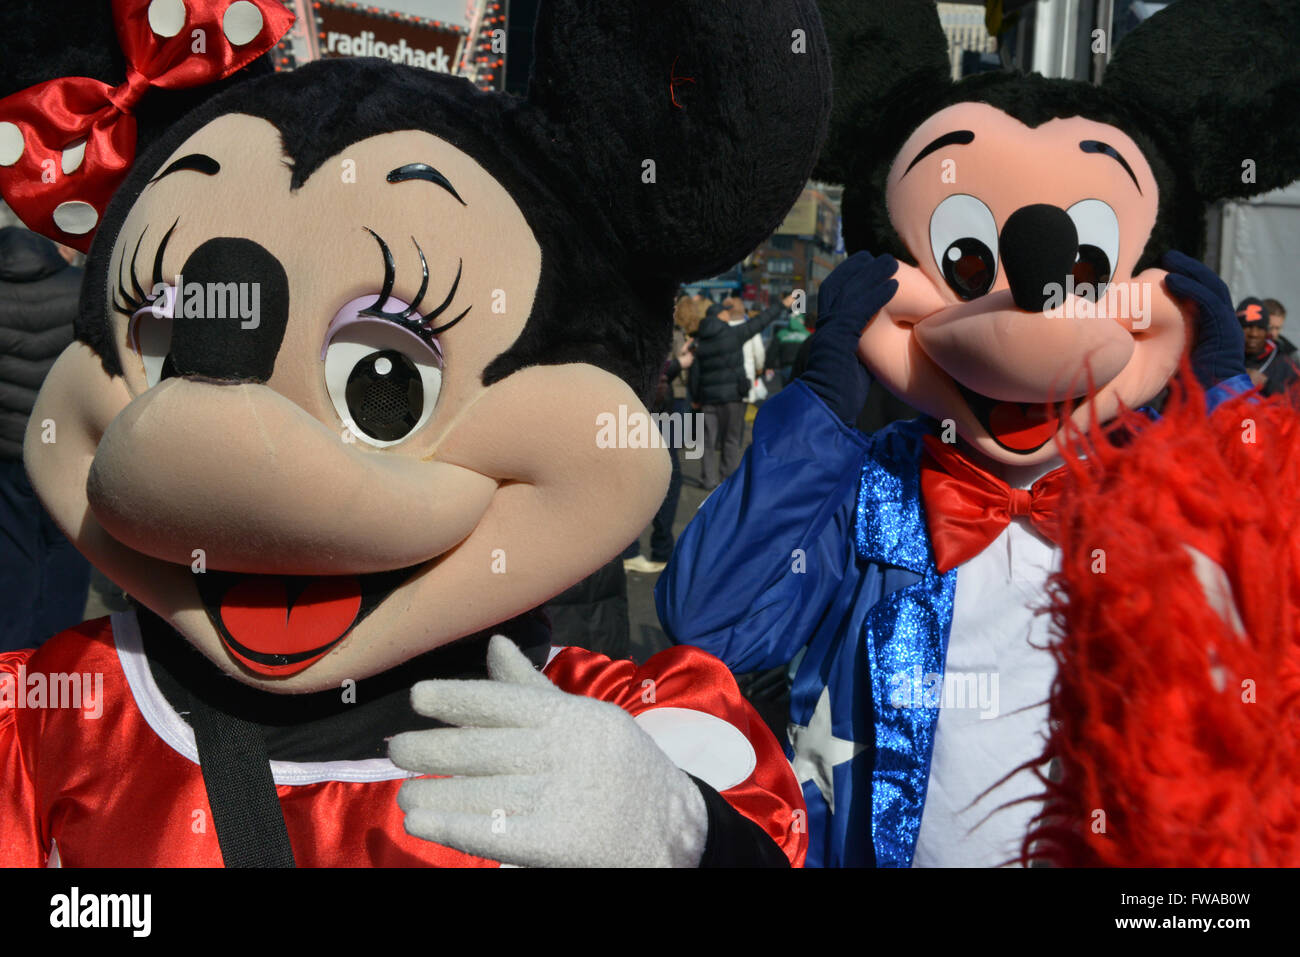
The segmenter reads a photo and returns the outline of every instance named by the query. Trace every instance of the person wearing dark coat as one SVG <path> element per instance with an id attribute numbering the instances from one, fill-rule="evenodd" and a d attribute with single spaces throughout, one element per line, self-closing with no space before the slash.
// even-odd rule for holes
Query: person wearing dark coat
<path id="1" fill-rule="evenodd" d="M 1299 377 L 1295 366 L 1284 357 L 1279 346 L 1268 338 L 1269 326 L 1269 315 L 1263 302 L 1251 296 L 1237 305 L 1237 315 L 1243 331 L 1245 366 L 1253 384 L 1261 390 L 1261 394 L 1267 397 L 1286 393 Z"/>
<path id="2" fill-rule="evenodd" d="M 690 393 L 703 415 L 704 456 L 702 462 L 703 486 L 707 491 L 715 488 L 737 468 L 741 459 L 741 447 L 744 431 L 745 400 L 752 385 L 745 370 L 743 348 L 745 342 L 788 314 L 791 298 L 787 296 L 782 302 L 773 304 L 753 319 L 734 325 L 727 324 L 728 314 L 720 307 L 712 307 L 700 325 L 696 338 L 695 362 L 690 369 Z M 720 460 L 713 457 L 713 447 L 721 439 Z"/>
<path id="3" fill-rule="evenodd" d="M 23 465 L 23 439 L 36 395 L 56 358 L 73 341 L 73 321 L 78 309 L 82 270 L 71 266 L 53 242 L 21 227 L 0 227 L 0 596 L 0 653 L 37 646 L 46 639 L 82 621 L 89 587 L 90 567 L 51 520 L 32 490 Z"/>

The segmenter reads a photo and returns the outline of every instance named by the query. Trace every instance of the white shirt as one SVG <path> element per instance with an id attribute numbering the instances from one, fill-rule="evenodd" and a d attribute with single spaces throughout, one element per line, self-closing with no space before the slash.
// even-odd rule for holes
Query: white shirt
<path id="1" fill-rule="evenodd" d="M 945 667 L 946 698 L 939 712 L 930 776 L 913 866 L 989 867 L 1016 860 L 1031 818 L 1042 808 L 1039 800 L 1008 804 L 1028 796 L 1042 794 L 1042 785 L 1030 770 L 1021 771 L 980 797 L 1015 767 L 1041 755 L 1046 739 L 1048 697 L 1056 666 L 1048 649 L 1050 618 L 1046 610 L 1048 577 L 1059 567 L 1060 551 L 1031 529 L 1026 519 L 1014 519 L 982 553 L 958 567 L 952 625 Z M 1033 468 L 1004 470 L 1003 477 L 1013 487 L 1028 488 L 1034 480 L 1062 463 L 1056 460 Z"/>
<path id="2" fill-rule="evenodd" d="M 744 401 L 751 403 L 759 401 L 758 389 L 755 384 L 756 379 L 764 369 L 766 356 L 761 334 L 755 334 L 742 345 L 742 356 L 747 377 L 751 387 Z M 747 320 L 734 319 L 727 323 L 732 326 L 740 325 Z M 762 398 L 767 396 L 764 388 Z"/>

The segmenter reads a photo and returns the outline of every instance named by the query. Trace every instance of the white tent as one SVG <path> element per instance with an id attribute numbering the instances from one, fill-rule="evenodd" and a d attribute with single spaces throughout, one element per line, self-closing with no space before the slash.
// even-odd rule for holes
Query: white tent
<path id="1" fill-rule="evenodd" d="M 1277 299 L 1287 307 L 1289 314 L 1285 334 L 1295 342 L 1300 336 L 1300 180 L 1287 187 L 1247 200 L 1224 202 L 1211 210 L 1209 226 L 1210 246 L 1206 264 L 1216 268 L 1228 286 L 1235 303 L 1249 296 Z"/>

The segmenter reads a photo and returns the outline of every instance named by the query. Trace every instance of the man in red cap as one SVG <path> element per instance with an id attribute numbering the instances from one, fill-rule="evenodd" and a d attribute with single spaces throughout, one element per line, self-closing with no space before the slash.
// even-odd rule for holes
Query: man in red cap
<path id="1" fill-rule="evenodd" d="M 1252 381 L 1266 397 L 1282 393 L 1298 378 L 1295 369 L 1281 354 L 1278 346 L 1269 339 L 1269 314 L 1262 301 L 1254 297 L 1243 300 L 1237 307 L 1237 316 L 1242 325 L 1245 344 L 1245 364 Z"/>

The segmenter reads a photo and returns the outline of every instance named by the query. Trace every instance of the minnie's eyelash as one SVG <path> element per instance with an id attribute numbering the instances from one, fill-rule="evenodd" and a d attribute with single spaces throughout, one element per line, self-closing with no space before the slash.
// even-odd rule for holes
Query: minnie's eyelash
<path id="1" fill-rule="evenodd" d="M 130 276 L 133 293 L 126 289 L 123 268 L 126 263 L 125 255 L 120 262 L 117 289 L 114 295 L 113 304 L 115 310 L 129 319 L 155 297 L 141 288 L 136 269 L 138 254 L 148 229 L 147 225 L 138 238 L 130 260 Z M 179 222 L 178 217 L 164 236 L 155 255 L 152 273 L 152 289 L 156 288 L 163 282 L 162 273 L 162 261 L 169 241 Z"/>
<path id="2" fill-rule="evenodd" d="M 440 326 L 430 324 L 449 308 L 457 292 L 463 271 L 463 259 L 459 261 L 456 275 L 451 288 L 442 302 L 430 312 L 420 317 L 412 318 L 418 310 L 428 289 L 429 275 L 427 260 L 418 242 L 411 237 L 419 255 L 422 269 L 422 282 L 414 301 L 406 309 L 395 312 L 384 311 L 383 306 L 389 301 L 395 281 L 395 263 L 391 250 L 385 240 L 369 227 L 364 227 L 375 239 L 379 245 L 384 259 L 384 280 L 379 296 L 373 305 L 361 311 L 360 315 L 387 319 L 414 333 L 427 341 L 451 328 L 468 314 L 472 305 L 449 322 Z"/>

